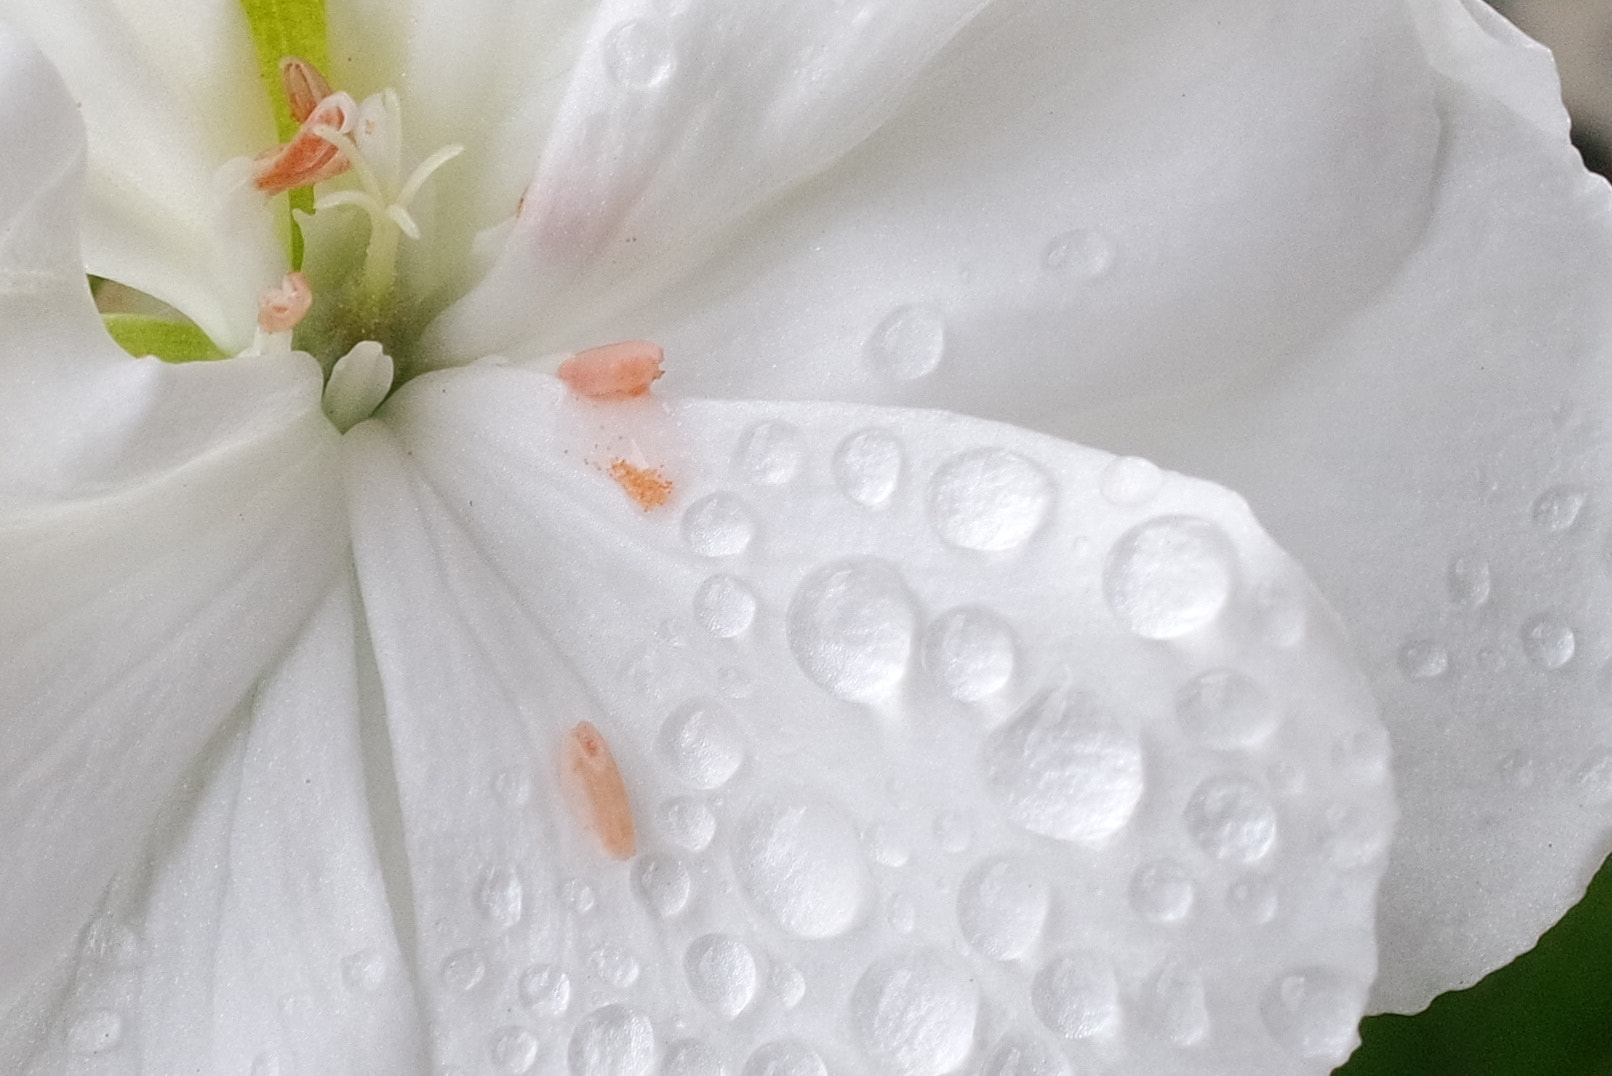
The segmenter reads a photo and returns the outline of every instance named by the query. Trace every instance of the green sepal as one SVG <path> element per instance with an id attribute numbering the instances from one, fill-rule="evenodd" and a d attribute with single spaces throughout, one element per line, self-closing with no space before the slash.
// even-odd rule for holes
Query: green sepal
<path id="1" fill-rule="evenodd" d="M 171 363 L 214 360 L 226 357 L 205 333 L 192 323 L 138 314 L 114 313 L 103 315 L 103 321 L 113 340 L 128 353 L 137 357 L 154 356 Z"/>

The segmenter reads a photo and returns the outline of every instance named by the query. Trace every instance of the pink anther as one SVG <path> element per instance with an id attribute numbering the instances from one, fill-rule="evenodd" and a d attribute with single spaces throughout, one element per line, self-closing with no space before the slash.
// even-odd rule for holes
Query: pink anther
<path id="1" fill-rule="evenodd" d="M 644 396 L 649 392 L 651 384 L 662 376 L 663 349 L 654 343 L 643 341 L 626 341 L 585 350 L 562 362 L 557 371 L 557 376 L 579 395 L 595 400 L 620 400 Z"/>
<path id="2" fill-rule="evenodd" d="M 321 126 L 341 132 L 349 130 L 358 109 L 349 94 L 338 92 L 323 98 L 303 121 L 291 141 L 259 157 L 254 166 L 253 181 L 258 189 L 270 195 L 322 182 L 346 172 L 351 166 L 338 147 L 316 132 Z"/>
<path id="3" fill-rule="evenodd" d="M 285 276 L 280 287 L 264 292 L 260 300 L 258 326 L 263 332 L 273 334 L 290 331 L 296 327 L 309 311 L 313 301 L 313 294 L 307 280 L 301 272 L 291 272 Z"/>
<path id="4" fill-rule="evenodd" d="M 293 119 L 300 125 L 309 118 L 320 103 L 332 94 L 332 88 L 321 72 L 310 62 L 294 56 L 284 56 L 279 63 L 279 70 Z"/>

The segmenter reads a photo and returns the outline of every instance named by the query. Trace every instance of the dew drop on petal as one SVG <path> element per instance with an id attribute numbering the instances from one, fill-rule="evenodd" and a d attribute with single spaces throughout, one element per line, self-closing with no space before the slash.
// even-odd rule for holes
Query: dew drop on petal
<path id="1" fill-rule="evenodd" d="M 982 1076 L 1068 1076 L 1068 1067 L 1059 1053 L 1037 1039 L 1021 1034 L 1006 1036 L 993 1050 L 982 1071 Z"/>
<path id="2" fill-rule="evenodd" d="M 738 637 L 751 626 L 757 613 L 758 601 L 752 590 L 741 580 L 731 575 L 714 575 L 706 580 L 696 592 L 694 600 L 694 617 L 703 629 L 716 638 L 726 639 Z"/>
<path id="3" fill-rule="evenodd" d="M 690 505 L 682 517 L 682 531 L 686 544 L 697 555 L 712 558 L 735 556 L 744 552 L 752 542 L 756 529 L 755 520 L 749 508 L 732 495 L 720 492 L 711 494 Z"/>
<path id="4" fill-rule="evenodd" d="M 784 1009 L 794 1008 L 805 998 L 806 984 L 803 974 L 796 967 L 784 962 L 773 960 L 768 975 L 768 989 Z"/>
<path id="5" fill-rule="evenodd" d="M 708 934 L 696 939 L 685 952 L 684 965 L 690 988 L 694 996 L 723 1018 L 731 1019 L 744 1010 L 755 996 L 758 983 L 757 964 L 749 947 L 739 938 L 723 934 Z"/>
<path id="6" fill-rule="evenodd" d="M 1109 553 L 1104 570 L 1104 591 L 1109 605 L 1120 622 L 1137 636 L 1150 639 L 1171 639 L 1193 632 L 1217 618 L 1230 597 L 1236 578 L 1236 553 L 1229 540 L 1217 526 L 1205 520 L 1184 516 L 1166 516 L 1145 522 L 1125 533 Z"/>
<path id="7" fill-rule="evenodd" d="M 709 846 L 715 834 L 716 820 L 709 806 L 698 799 L 681 797 L 666 801 L 659 813 L 660 826 L 669 841 L 688 851 L 695 852 L 702 851 Z"/>
<path id="8" fill-rule="evenodd" d="M 1129 889 L 1130 902 L 1139 917 L 1150 923 L 1165 925 L 1181 922 L 1191 913 L 1196 895 L 1194 883 L 1183 867 L 1173 860 L 1163 859 L 1142 864 L 1133 875 Z"/>
<path id="9" fill-rule="evenodd" d="M 652 1071 L 656 1057 L 655 1035 L 650 1021 L 640 1012 L 623 1004 L 611 1004 L 593 1011 L 581 1020 L 571 1035 L 568 1052 L 569 1065 L 574 1076 L 645 1076 Z"/>
<path id="10" fill-rule="evenodd" d="M 1279 907 L 1279 898 L 1275 883 L 1268 875 L 1252 874 L 1237 879 L 1227 888 L 1226 903 L 1228 911 L 1238 920 L 1250 926 L 1260 926 L 1271 922 L 1275 917 Z"/>
<path id="11" fill-rule="evenodd" d="M 1152 498 L 1162 486 L 1163 476 L 1159 468 L 1149 460 L 1138 457 L 1116 457 L 1104 469 L 1100 477 L 1099 487 L 1103 497 L 1116 506 L 1127 507 L 1141 504 Z"/>
<path id="12" fill-rule="evenodd" d="M 745 749 L 736 731 L 734 718 L 725 706 L 713 700 L 697 699 L 680 707 L 670 715 L 662 726 L 657 741 L 657 752 L 670 769 L 689 786 L 706 791 L 727 784 L 745 761 Z"/>
<path id="13" fill-rule="evenodd" d="M 981 448 L 959 454 L 940 466 L 929 483 L 928 508 L 931 521 L 941 539 L 955 548 L 984 552 L 1005 552 L 1022 546 L 1040 529 L 1052 506 L 1054 489 L 1053 482 L 1041 468 L 1022 456 L 1001 448 Z"/>
<path id="14" fill-rule="evenodd" d="M 1558 533 L 1572 528 L 1577 521 L 1587 501 L 1587 493 L 1581 488 L 1569 485 L 1551 487 L 1539 495 L 1532 507 L 1532 518 L 1535 525 L 1550 533 Z"/>
<path id="15" fill-rule="evenodd" d="M 827 1068 L 821 1056 L 804 1043 L 793 1040 L 782 1040 L 765 1044 L 752 1053 L 745 1063 L 741 1076 L 829 1076 Z"/>
<path id="16" fill-rule="evenodd" d="M 587 959 L 588 968 L 595 978 L 609 986 L 619 989 L 624 989 L 633 985 L 639 977 L 641 969 L 637 959 L 630 953 L 616 945 L 606 943 L 595 947 L 589 953 Z"/>
<path id="17" fill-rule="evenodd" d="M 871 333 L 864 347 L 864 357 L 869 366 L 877 373 L 898 381 L 916 380 L 933 372 L 941 364 L 945 347 L 945 323 L 938 311 L 926 305 L 912 304 L 898 307 L 886 316 Z"/>
<path id="18" fill-rule="evenodd" d="M 784 930 L 802 938 L 825 938 L 845 933 L 859 920 L 865 901 L 867 881 L 856 833 L 850 821 L 835 807 L 814 800 L 764 802 L 753 809 L 739 828 L 734 844 L 733 863 L 737 877 L 753 903 Z"/>
<path id="19" fill-rule="evenodd" d="M 1575 770 L 1572 779 L 1579 795 L 1586 804 L 1596 806 L 1612 801 L 1612 749 L 1602 749 L 1591 751 Z"/>
<path id="20" fill-rule="evenodd" d="M 1431 680 L 1442 676 L 1449 670 L 1450 658 L 1448 650 L 1436 640 L 1416 638 L 1408 640 L 1399 648 L 1398 661 L 1402 673 L 1410 680 Z"/>
<path id="21" fill-rule="evenodd" d="M 541 1016 L 552 1017 L 563 1014 L 570 1005 L 572 989 L 569 976 L 562 969 L 550 964 L 539 964 L 529 967 L 522 975 L 519 982 L 519 992 L 523 1004 Z"/>
<path id="22" fill-rule="evenodd" d="M 1015 642 L 1011 628 L 996 614 L 985 608 L 961 608 L 948 611 L 935 619 L 925 633 L 922 652 L 925 667 L 937 684 L 946 694 L 959 701 L 972 702 L 988 697 L 1004 688 L 1011 679 L 1015 664 Z"/>
<path id="23" fill-rule="evenodd" d="M 964 936 L 976 951 L 995 960 L 1013 960 L 1025 955 L 1040 938 L 1051 904 L 1051 887 L 1042 875 L 1025 862 L 1012 859 L 993 859 L 976 866 L 963 881 L 958 894 L 958 919 Z"/>
<path id="24" fill-rule="evenodd" d="M 1556 614 L 1548 612 L 1530 617 L 1522 626 L 1520 634 L 1524 651 L 1532 662 L 1542 669 L 1553 670 L 1561 668 L 1573 658 L 1576 650 L 1576 638 L 1572 629 Z"/>
<path id="25" fill-rule="evenodd" d="M 1118 982 L 1112 965 L 1105 957 L 1093 952 L 1082 951 L 1058 956 L 1040 970 L 1032 983 L 1031 1000 L 1036 1014 L 1052 1032 L 1069 1039 L 1106 1038 L 1117 1030 L 1120 1015 Z"/>
<path id="26" fill-rule="evenodd" d="M 67 1027 L 65 1039 L 68 1050 L 73 1053 L 83 1055 L 96 1055 L 106 1053 L 116 1048 L 122 1040 L 125 1022 L 120 1014 L 110 1009 L 93 1009 L 78 1014 L 72 1018 Z"/>
<path id="27" fill-rule="evenodd" d="M 1250 747 L 1264 740 L 1274 731 L 1280 720 L 1280 715 L 1268 692 L 1259 683 L 1243 673 L 1229 669 L 1213 669 L 1196 676 L 1179 691 L 1176 698 L 1176 716 L 1184 732 L 1199 743 L 1222 751 Z"/>
<path id="28" fill-rule="evenodd" d="M 509 1026 L 495 1030 L 489 1045 L 489 1053 L 495 1069 L 499 1072 L 518 1076 L 529 1071 L 535 1062 L 539 1051 L 539 1042 L 531 1032 L 519 1026 Z"/>
<path id="29" fill-rule="evenodd" d="M 647 906 L 658 918 L 669 918 L 680 913 L 689 901 L 692 885 L 688 870 L 681 861 L 672 856 L 652 853 L 638 856 L 633 867 L 633 879 L 635 887 Z"/>
<path id="30" fill-rule="evenodd" d="M 660 1076 L 724 1076 L 725 1070 L 720 1058 L 712 1048 L 697 1040 L 685 1039 L 668 1045 Z"/>
<path id="31" fill-rule="evenodd" d="M 880 1069 L 905 1076 L 942 1076 L 962 1066 L 972 1050 L 979 1003 L 978 989 L 973 979 L 941 950 L 922 949 L 896 955 L 874 965 L 861 977 L 850 998 L 852 1026 L 862 1050 Z"/>
<path id="32" fill-rule="evenodd" d="M 1100 232 L 1090 229 L 1076 229 L 1056 235 L 1043 249 L 1042 264 L 1048 272 L 1069 275 L 1079 279 L 1097 279 L 1109 271 L 1115 261 L 1115 250 L 1111 241 Z"/>
<path id="33" fill-rule="evenodd" d="M 1331 970 L 1317 967 L 1295 970 L 1278 977 L 1264 992 L 1260 1006 L 1261 1017 L 1271 1036 L 1291 1053 L 1301 1058 L 1320 1060 L 1333 1064 L 1342 1062 L 1357 1043 L 1356 1025 L 1365 1001 L 1365 988 Z"/>
<path id="34" fill-rule="evenodd" d="M 561 896 L 565 905 L 578 915 L 587 915 L 593 912 L 597 905 L 597 893 L 591 884 L 580 878 L 570 878 L 561 885 Z"/>
<path id="35" fill-rule="evenodd" d="M 449 990 L 455 992 L 468 992 L 481 983 L 485 977 L 487 969 L 485 960 L 479 950 L 467 948 L 455 951 L 445 958 L 440 969 L 441 982 Z"/>
<path id="36" fill-rule="evenodd" d="M 1470 554 L 1461 554 L 1451 559 L 1447 572 L 1447 587 L 1451 601 L 1456 605 L 1475 610 L 1488 602 L 1492 587 L 1492 574 L 1488 562 L 1481 557 Z"/>
<path id="37" fill-rule="evenodd" d="M 742 438 L 735 456 L 735 469 L 743 479 L 753 484 L 765 486 L 781 486 L 793 480 L 801 471 L 804 455 L 799 428 L 788 423 L 769 421 L 753 425 Z"/>
<path id="38" fill-rule="evenodd" d="M 803 672 L 830 693 L 845 699 L 867 701 L 884 696 L 905 677 L 916 632 L 916 614 L 908 590 L 898 573 L 886 563 L 876 560 L 854 560 L 829 565 L 813 573 L 799 586 L 788 611 L 786 625 L 789 644 Z"/>
<path id="39" fill-rule="evenodd" d="M 524 904 L 524 889 L 518 873 L 512 866 L 500 866 L 489 870 L 484 873 L 475 890 L 475 901 L 478 908 L 485 917 L 499 927 L 507 929 L 521 920 Z"/>
<path id="40" fill-rule="evenodd" d="M 141 957 L 140 939 L 134 930 L 111 915 L 103 915 L 95 920 L 86 931 L 82 946 L 83 956 L 89 961 L 118 968 L 131 968 L 139 964 Z"/>
<path id="41" fill-rule="evenodd" d="M 833 469 L 836 481 L 843 495 L 854 503 L 870 508 L 876 508 L 888 503 L 899 486 L 904 465 L 904 456 L 900 441 L 890 432 L 877 428 L 863 430 L 849 436 L 836 450 L 833 460 Z"/>
<path id="42" fill-rule="evenodd" d="M 1183 965 L 1172 963 L 1163 968 L 1151 984 L 1146 1002 L 1151 1021 L 1174 1046 L 1185 1048 L 1197 1044 L 1208 1036 L 1211 1023 L 1203 977 L 1196 971 Z"/>
<path id="43" fill-rule="evenodd" d="M 618 84 L 629 90 L 639 91 L 652 89 L 662 84 L 670 77 L 674 64 L 672 46 L 664 31 L 654 23 L 644 20 L 631 20 L 614 28 L 607 34 L 603 43 L 604 61 L 607 69 Z"/>
<path id="44" fill-rule="evenodd" d="M 1184 816 L 1187 831 L 1203 850 L 1219 860 L 1238 864 L 1251 864 L 1265 857 L 1274 845 L 1277 834 L 1277 814 L 1268 794 L 1253 781 L 1238 776 L 1218 776 L 1208 778 L 1199 785 L 1186 806 Z"/>

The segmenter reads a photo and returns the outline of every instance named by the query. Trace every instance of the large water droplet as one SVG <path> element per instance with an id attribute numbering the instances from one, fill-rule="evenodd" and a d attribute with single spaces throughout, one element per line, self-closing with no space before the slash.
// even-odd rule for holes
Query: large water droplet
<path id="1" fill-rule="evenodd" d="M 507 929 L 519 922 L 523 914 L 524 900 L 524 888 L 515 867 L 505 865 L 493 868 L 485 872 L 478 884 L 475 893 L 475 901 L 478 908 L 486 918 L 501 928 Z"/>
<path id="2" fill-rule="evenodd" d="M 883 1070 L 908 1076 L 942 1076 L 962 1066 L 972 1050 L 979 999 L 976 983 L 942 951 L 927 949 L 904 953 L 875 964 L 860 979 L 851 997 L 851 1023 L 863 1051 Z"/>
<path id="3" fill-rule="evenodd" d="M 915 304 L 898 307 L 883 319 L 870 335 L 864 347 L 864 356 L 870 367 L 880 374 L 896 380 L 907 381 L 921 378 L 933 372 L 942 361 L 945 345 L 945 323 L 939 312 L 928 306 Z"/>
<path id="4" fill-rule="evenodd" d="M 725 639 L 738 637 L 753 624 L 759 602 L 752 590 L 742 581 L 732 575 L 716 575 L 706 580 L 696 593 L 694 600 L 694 613 L 696 621 L 712 636 Z"/>
<path id="5" fill-rule="evenodd" d="M 661 1076 L 725 1076 L 726 1070 L 719 1056 L 711 1047 L 697 1040 L 685 1039 L 673 1043 L 668 1046 L 662 1068 Z"/>
<path id="6" fill-rule="evenodd" d="M 722 934 L 709 934 L 695 940 L 686 950 L 684 964 L 690 988 L 695 996 L 719 1015 L 729 1019 L 736 1016 L 748 1006 L 756 993 L 758 978 L 756 961 L 748 946 L 739 938 Z"/>
<path id="7" fill-rule="evenodd" d="M 1008 684 L 1015 667 L 1015 643 L 1011 628 L 996 614 L 985 608 L 961 608 L 948 611 L 937 618 L 926 631 L 923 646 L 924 665 L 940 688 L 958 701 L 976 701 L 998 692 Z"/>
<path id="8" fill-rule="evenodd" d="M 1546 670 L 1554 670 L 1563 667 L 1573 658 L 1576 650 L 1576 637 L 1572 629 L 1563 619 L 1553 612 L 1546 612 L 1531 617 L 1522 626 L 1520 634 L 1524 651 L 1533 663 Z"/>
<path id="9" fill-rule="evenodd" d="M 445 958 L 440 969 L 440 976 L 444 985 L 449 991 L 460 992 L 467 992 L 473 989 L 483 981 L 487 971 L 485 959 L 478 949 L 467 949 L 456 950 Z"/>
<path id="10" fill-rule="evenodd" d="M 847 499 L 868 508 L 875 508 L 887 504 L 899 486 L 904 465 L 904 457 L 900 441 L 890 432 L 877 428 L 863 430 L 848 437 L 836 450 L 833 461 L 833 470 L 840 490 Z"/>
<path id="11" fill-rule="evenodd" d="M 1062 955 L 1049 963 L 1035 976 L 1031 991 L 1032 1005 L 1037 1015 L 1050 1030 L 1070 1040 L 1109 1036 L 1117 1030 L 1120 1012 L 1118 983 L 1111 963 L 1099 953 L 1083 951 Z"/>
<path id="12" fill-rule="evenodd" d="M 1111 241 L 1100 232 L 1089 229 L 1076 229 L 1056 235 L 1044 249 L 1041 262 L 1047 271 L 1089 280 L 1099 278 L 1109 271 L 1115 261 L 1115 250 Z"/>
<path id="13" fill-rule="evenodd" d="M 1447 587 L 1452 602 L 1463 607 L 1475 609 L 1485 605 L 1490 597 L 1492 586 L 1491 570 L 1487 561 L 1481 557 L 1464 553 L 1451 559 L 1447 573 Z"/>
<path id="14" fill-rule="evenodd" d="M 789 423 L 770 421 L 759 423 L 750 428 L 741 440 L 735 456 L 735 470 L 745 480 L 756 485 L 777 486 L 787 484 L 799 474 L 803 463 L 804 453 L 800 430 Z"/>
<path id="15" fill-rule="evenodd" d="M 640 1012 L 623 1004 L 612 1004 L 593 1011 L 580 1021 L 571 1036 L 568 1053 L 570 1067 L 575 1076 L 644 1076 L 652 1070 L 656 1058 L 655 1035 L 650 1021 Z"/>
<path id="16" fill-rule="evenodd" d="M 698 699 L 685 704 L 671 714 L 663 724 L 657 742 L 658 753 L 673 772 L 691 787 L 708 790 L 722 786 L 736 774 L 745 759 L 745 748 L 735 729 L 735 720 L 727 708 L 714 700 Z"/>
<path id="17" fill-rule="evenodd" d="M 1236 552 L 1220 528 L 1205 520 L 1184 516 L 1165 516 L 1143 523 L 1127 532 L 1110 551 L 1103 574 L 1106 599 L 1119 621 L 1138 636 L 1150 639 L 1171 639 L 1193 632 L 1217 618 L 1230 597 L 1236 578 Z"/>
<path id="18" fill-rule="evenodd" d="M 1532 517 L 1535 524 L 1548 532 L 1557 533 L 1570 529 L 1576 523 L 1587 500 L 1587 493 L 1581 488 L 1569 485 L 1561 485 L 1545 490 L 1536 500 L 1532 508 Z"/>
<path id="19" fill-rule="evenodd" d="M 661 28 L 646 20 L 631 20 L 612 29 L 603 42 L 604 63 L 613 78 L 625 89 L 640 91 L 654 88 L 668 80 L 674 65 L 673 50 L 667 35 Z"/>
<path id="20" fill-rule="evenodd" d="M 386 975 L 386 963 L 378 951 L 366 948 L 348 955 L 342 962 L 343 977 L 349 988 L 360 993 L 375 993 L 383 985 Z"/>
<path id="21" fill-rule="evenodd" d="M 81 1013 L 72 1018 L 66 1030 L 66 1046 L 70 1052 L 83 1055 L 96 1055 L 106 1053 L 116 1048 L 122 1040 L 125 1022 L 120 1014 L 109 1009 L 93 1009 Z"/>
<path id="22" fill-rule="evenodd" d="M 1143 920 L 1162 925 L 1180 923 L 1191 913 L 1196 897 L 1195 887 L 1191 877 L 1181 865 L 1172 860 L 1162 859 L 1143 864 L 1133 875 L 1129 890 L 1132 907 Z"/>
<path id="23" fill-rule="evenodd" d="M 797 800 L 760 804 L 749 813 L 737 834 L 733 854 L 734 871 L 752 901 L 780 926 L 796 936 L 823 939 L 843 933 L 856 923 L 863 910 L 867 881 L 854 826 L 835 808 L 823 802 Z"/>
<path id="24" fill-rule="evenodd" d="M 1271 849 L 1277 837 L 1277 814 L 1268 794 L 1253 781 L 1237 776 L 1215 776 L 1207 779 L 1200 784 L 1185 808 L 1184 817 L 1187 830 L 1200 847 L 1216 858 L 1232 863 L 1248 864 L 1261 860 Z"/>
<path id="25" fill-rule="evenodd" d="M 1443 676 L 1448 670 L 1450 662 L 1449 652 L 1443 645 L 1434 640 L 1418 638 L 1405 641 L 1399 650 L 1398 661 L 1401 671 L 1410 680 L 1430 680 Z"/>
<path id="26" fill-rule="evenodd" d="M 1275 731 L 1281 717 L 1268 692 L 1257 682 L 1243 673 L 1229 669 L 1215 669 L 1200 674 L 1186 684 L 1177 695 L 1176 704 L 1177 719 L 1186 733 L 1201 744 L 1220 750 L 1242 749 L 1258 744 Z"/>
<path id="27" fill-rule="evenodd" d="M 1050 886 L 1040 872 L 1024 862 L 1010 859 L 993 859 L 980 864 L 963 880 L 958 897 L 958 919 L 964 936 L 979 953 L 998 960 L 1012 960 L 1026 955 L 1039 939 L 1049 911 L 1051 899 Z"/>
<path id="28" fill-rule="evenodd" d="M 639 856 L 633 866 L 634 885 L 649 908 L 660 918 L 669 918 L 680 913 L 687 904 L 691 894 L 691 879 L 687 868 L 674 856 L 650 853 Z"/>
<path id="29" fill-rule="evenodd" d="M 937 468 L 929 487 L 928 507 L 932 523 L 943 542 L 961 549 L 990 552 L 1014 550 L 1028 541 L 1042 525 L 1051 509 L 1054 483 L 1039 466 L 1022 456 L 1000 448 L 980 448 L 957 455 Z"/>
<path id="30" fill-rule="evenodd" d="M 841 698 L 866 701 L 884 696 L 904 678 L 913 644 L 917 618 L 904 582 L 894 569 L 878 560 L 853 560 L 830 565 L 813 573 L 799 587 L 787 613 L 787 633 L 790 647 L 803 671 L 824 689 Z"/>
<path id="31" fill-rule="evenodd" d="M 1046 694 L 1028 704 L 1012 722 L 989 738 L 984 753 L 985 778 L 993 790 L 1007 802 L 1007 815 L 1031 833 L 1085 843 L 1099 843 L 1127 825 L 1141 797 L 1144 783 L 1140 748 L 1133 736 L 1098 719 L 1084 700 L 1077 701 L 1060 692 Z"/>
<path id="32" fill-rule="evenodd" d="M 1322 968 L 1303 968 L 1280 976 L 1265 990 L 1260 1007 L 1263 1022 L 1273 1038 L 1289 1051 L 1300 1058 L 1320 1060 L 1332 1065 L 1343 1062 L 1357 1042 L 1356 1025 L 1366 1000 L 1364 988 L 1333 970 Z"/>
<path id="33" fill-rule="evenodd" d="M 519 1026 L 506 1026 L 495 1031 L 489 1044 L 489 1054 L 497 1071 L 518 1076 L 529 1071 L 535 1062 L 539 1051 L 539 1042 L 531 1032 Z"/>
<path id="34" fill-rule="evenodd" d="M 713 558 L 736 556 L 748 548 L 755 535 L 756 524 L 748 507 L 732 495 L 720 492 L 711 494 L 689 506 L 682 517 L 682 531 L 686 544 L 697 555 Z"/>
<path id="35" fill-rule="evenodd" d="M 765 1044 L 754 1051 L 744 1065 L 742 1076 L 828 1076 L 828 1070 L 822 1058 L 805 1043 L 793 1040 L 784 1040 Z"/>

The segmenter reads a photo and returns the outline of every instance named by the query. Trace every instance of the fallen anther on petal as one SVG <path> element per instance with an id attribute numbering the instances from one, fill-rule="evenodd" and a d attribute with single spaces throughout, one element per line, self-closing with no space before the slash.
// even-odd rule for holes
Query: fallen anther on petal
<path id="1" fill-rule="evenodd" d="M 279 69 L 293 119 L 299 124 L 305 122 L 323 100 L 332 94 L 332 88 L 321 72 L 311 63 L 296 56 L 284 56 L 279 63 Z"/>
<path id="2" fill-rule="evenodd" d="M 601 401 L 630 399 L 646 395 L 654 381 L 662 376 L 663 349 L 654 343 L 643 341 L 626 341 L 585 350 L 562 362 L 556 372 L 558 377 L 580 396 Z"/>
<path id="3" fill-rule="evenodd" d="M 345 133 L 350 130 L 358 107 L 348 93 L 337 92 L 326 96 L 302 122 L 300 128 L 289 142 L 254 161 L 253 181 L 258 190 L 271 195 L 329 180 L 349 170 L 351 165 L 339 148 L 321 132 Z"/>
<path id="4" fill-rule="evenodd" d="M 646 512 L 663 506 L 669 500 L 674 488 L 673 482 L 658 469 L 637 467 L 623 459 L 616 459 L 609 464 L 608 472 L 625 493 Z"/>
<path id="5" fill-rule="evenodd" d="M 571 806 L 584 826 L 598 838 L 604 850 L 614 858 L 624 860 L 633 857 L 636 847 L 635 827 L 623 779 L 611 752 L 600 733 L 591 723 L 583 721 L 567 732 L 562 745 L 561 769 L 562 787 Z"/>
<path id="6" fill-rule="evenodd" d="M 279 287 L 264 292 L 260 300 L 258 318 L 258 327 L 263 333 L 276 334 L 293 330 L 307 314 L 313 302 L 313 294 L 304 274 L 294 271 L 286 275 Z"/>

